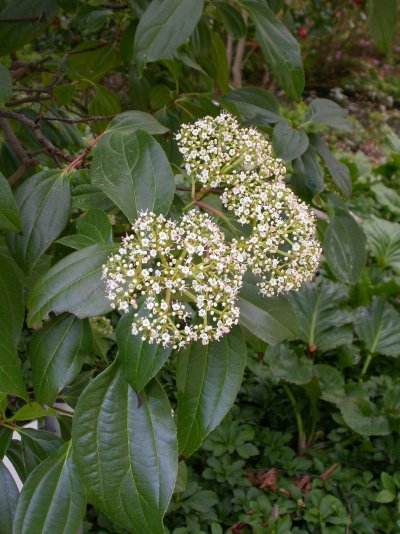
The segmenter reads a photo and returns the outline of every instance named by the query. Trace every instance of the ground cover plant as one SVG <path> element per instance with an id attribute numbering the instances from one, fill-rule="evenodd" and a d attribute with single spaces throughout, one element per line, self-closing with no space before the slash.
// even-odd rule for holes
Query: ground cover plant
<path id="1" fill-rule="evenodd" d="M 396 2 L 392 0 L 343 2 L 255 0 L 134 0 L 111 2 L 70 0 L 0 1 L 0 534 L 155 533 L 399 533 L 400 449 L 400 383 L 398 379 L 400 346 L 400 152 L 397 75 L 399 38 L 396 29 Z"/>

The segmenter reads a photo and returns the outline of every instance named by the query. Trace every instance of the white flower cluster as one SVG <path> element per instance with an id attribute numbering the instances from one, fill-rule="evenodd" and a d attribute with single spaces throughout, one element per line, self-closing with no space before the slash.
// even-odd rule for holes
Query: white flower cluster
<path id="1" fill-rule="evenodd" d="M 251 236 L 241 239 L 240 245 L 246 254 L 248 267 L 261 278 L 259 285 L 262 294 L 269 296 L 299 288 L 306 281 L 311 279 L 317 270 L 321 253 L 321 248 L 315 236 L 315 220 L 310 210 L 284 183 L 285 168 L 281 160 L 271 157 L 271 147 L 259 132 L 251 128 L 240 128 L 238 122 L 230 115 L 223 113 L 216 118 L 208 117 L 199 120 L 193 125 L 184 125 L 177 137 L 180 150 L 183 155 L 187 173 L 206 186 L 213 187 L 223 185 L 224 189 L 221 197 L 222 204 L 234 213 L 240 223 L 253 225 Z"/>
<path id="2" fill-rule="evenodd" d="M 193 176 L 205 186 L 213 188 L 219 186 L 222 182 L 226 182 L 227 175 L 242 172 L 256 171 L 260 177 L 267 178 L 281 176 L 285 171 L 282 161 L 272 157 L 270 144 L 255 128 L 241 128 L 238 122 L 231 114 L 222 113 L 215 118 L 207 116 L 199 120 L 194 124 L 183 124 L 180 131 L 175 137 L 178 142 L 179 149 L 184 158 L 186 171 L 189 176 Z"/>
<path id="3" fill-rule="evenodd" d="M 220 338 L 238 322 L 239 311 L 235 303 L 245 269 L 245 256 L 235 242 L 227 244 L 221 231 L 208 215 L 192 210 L 178 222 L 153 213 L 142 212 L 132 227 L 132 233 L 124 238 L 118 252 L 110 257 L 103 269 L 103 277 L 106 281 L 107 295 L 114 308 L 127 312 L 130 306 L 137 308 L 137 297 L 144 295 L 144 306 L 136 313 L 132 329 L 133 334 L 140 334 L 144 340 L 180 348 L 192 341 L 200 341 L 204 344 Z"/>

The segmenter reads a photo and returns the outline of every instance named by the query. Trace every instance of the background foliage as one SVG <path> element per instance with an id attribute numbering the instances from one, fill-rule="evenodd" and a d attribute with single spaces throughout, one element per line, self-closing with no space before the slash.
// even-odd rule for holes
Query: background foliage
<path id="1" fill-rule="evenodd" d="M 110 3 L 99 0 L 0 0 L 0 458 L 7 456 L 24 484 L 20 495 L 6 463 L 0 461 L 0 533 L 159 533 L 165 528 L 170 533 L 383 533 L 400 531 L 398 496 L 400 488 L 400 383 L 398 378 L 400 335 L 400 141 L 395 132 L 399 125 L 398 50 L 395 0 L 359 0 L 354 2 L 258 0 L 132 0 Z M 144 343 L 130 334 L 130 316 L 109 311 L 100 268 L 142 208 L 179 217 L 191 196 L 173 135 L 182 124 L 223 109 L 235 114 L 244 125 L 255 125 L 271 140 L 275 154 L 288 164 L 287 183 L 316 213 L 324 255 L 316 281 L 285 297 L 265 299 L 259 295 L 253 278 L 247 276 L 240 296 L 241 324 L 220 342 L 206 347 L 195 344 L 179 352 Z M 241 230 L 221 206 L 218 194 L 209 193 L 197 204 L 211 213 L 229 238 Z M 39 430 L 24 428 L 27 422 L 39 420 Z"/>

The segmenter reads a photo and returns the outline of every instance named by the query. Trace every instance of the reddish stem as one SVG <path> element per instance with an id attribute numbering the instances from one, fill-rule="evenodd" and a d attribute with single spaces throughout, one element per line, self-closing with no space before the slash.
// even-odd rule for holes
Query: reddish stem
<path id="1" fill-rule="evenodd" d="M 68 172 L 73 169 L 80 165 L 87 155 L 93 148 L 101 137 L 105 134 L 105 132 L 101 132 L 96 138 L 94 138 L 88 146 L 64 169 L 64 172 Z"/>

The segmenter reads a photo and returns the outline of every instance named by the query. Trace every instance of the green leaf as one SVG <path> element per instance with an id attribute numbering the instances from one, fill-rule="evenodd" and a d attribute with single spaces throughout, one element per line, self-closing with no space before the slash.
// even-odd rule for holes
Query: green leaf
<path id="1" fill-rule="evenodd" d="M 290 293 L 288 297 L 294 309 L 297 319 L 297 335 L 302 341 L 306 343 L 311 352 L 318 350 L 324 352 L 340 346 L 350 344 L 352 341 L 351 315 L 339 307 L 345 301 L 347 294 L 344 287 L 327 281 L 324 281 L 318 284 L 306 284 L 297 292 Z"/>
<path id="2" fill-rule="evenodd" d="M 94 208 L 76 221 L 77 234 L 66 236 L 58 240 L 57 242 L 78 250 L 97 243 L 112 243 L 112 226 L 106 214 L 102 211 Z"/>
<path id="3" fill-rule="evenodd" d="M 82 367 L 86 346 L 90 341 L 90 328 L 88 324 L 72 315 L 63 314 L 47 323 L 41 330 L 33 333 L 29 346 L 29 358 L 32 366 L 33 382 L 35 393 L 35 399 L 41 404 L 51 405 L 55 402 L 58 392 L 76 378 Z"/>
<path id="4" fill-rule="evenodd" d="M 229 33 L 236 39 L 243 37 L 246 33 L 246 25 L 240 12 L 231 5 L 227 3 L 220 1 L 216 1 L 212 3 L 218 10 L 220 18 L 225 30 Z"/>
<path id="5" fill-rule="evenodd" d="M 372 185 L 370 189 L 374 195 L 378 203 L 382 206 L 388 209 L 391 213 L 395 215 L 400 216 L 400 195 L 393 189 L 385 186 L 383 183 L 379 182 L 379 183 Z"/>
<path id="6" fill-rule="evenodd" d="M 40 257 L 58 236 L 64 228 L 68 221 L 71 207 L 70 185 L 66 174 L 59 171 L 43 171 L 31 177 L 18 188 L 15 195 L 16 202 L 19 208 L 22 225 L 22 235 L 8 234 L 8 245 L 11 253 L 28 274 L 35 265 Z"/>
<path id="7" fill-rule="evenodd" d="M 10 444 L 12 438 L 13 432 L 10 428 L 2 427 L 0 430 L 0 460 L 2 460 L 5 455 Z"/>
<path id="8" fill-rule="evenodd" d="M 25 388 L 21 369 L 16 347 L 11 337 L 8 332 L 2 329 L 0 332 L 0 393 L 10 394 L 19 396 L 27 400 L 27 394 Z"/>
<path id="9" fill-rule="evenodd" d="M 2 105 L 10 99 L 12 95 L 12 79 L 10 74 L 7 68 L 0 64 L 0 105 Z"/>
<path id="10" fill-rule="evenodd" d="M 38 419 L 46 416 L 53 415 L 53 416 L 57 414 L 57 412 L 51 408 L 45 408 L 36 402 L 31 402 L 26 404 L 20 408 L 13 414 L 12 418 L 16 421 L 25 421 L 29 420 Z"/>
<path id="11" fill-rule="evenodd" d="M 21 438 L 21 441 L 24 447 L 29 449 L 35 459 L 40 463 L 48 458 L 52 454 L 59 450 L 62 445 L 64 445 L 64 441 L 59 437 L 53 433 L 48 431 L 19 427 L 18 432 Z"/>
<path id="12" fill-rule="evenodd" d="M 0 306 L 1 332 L 11 338 L 12 342 L 16 345 L 20 337 L 25 315 L 24 304 L 23 289 L 17 272 L 18 268 L 12 258 L 7 254 L 0 252 Z"/>
<path id="13" fill-rule="evenodd" d="M 279 85 L 291 99 L 299 100 L 304 88 L 304 75 L 299 44 L 287 28 L 276 16 L 266 4 L 261 0 L 240 0 L 240 2 L 248 11 L 256 27 L 256 40 L 259 42 L 265 58 L 272 70 Z"/>
<path id="14" fill-rule="evenodd" d="M 88 105 L 89 114 L 95 116 L 107 116 L 116 114 L 120 112 L 121 108 L 120 102 L 111 90 L 103 86 L 96 84 L 94 94 Z M 96 132 L 102 132 L 107 125 L 110 119 L 104 119 L 106 120 L 96 121 L 91 125 L 94 127 Z"/>
<path id="15" fill-rule="evenodd" d="M 400 356 L 400 315 L 395 308 L 391 305 L 382 297 L 374 299 L 372 303 L 368 306 L 360 308 L 357 311 L 354 327 L 359 338 L 363 341 L 368 352 L 372 354 L 381 354 L 396 357 Z"/>
<path id="16" fill-rule="evenodd" d="M 316 134 L 310 134 L 309 136 L 313 147 L 314 147 L 323 161 L 333 181 L 341 193 L 347 198 L 351 196 L 352 186 L 351 178 L 349 168 L 344 164 L 337 160 L 330 151 L 320 135 Z"/>
<path id="17" fill-rule="evenodd" d="M 275 125 L 273 131 L 272 144 L 277 156 L 285 161 L 289 161 L 299 157 L 306 151 L 309 145 L 309 140 L 307 134 L 303 131 L 292 128 L 288 121 L 281 121 Z"/>
<path id="18" fill-rule="evenodd" d="M 158 213 L 164 213 L 168 212 L 175 191 L 174 177 L 168 160 L 162 148 L 150 135 L 143 131 L 138 131 L 131 133 L 123 131 L 115 131 L 103 136 L 97 144 L 91 170 L 92 181 L 116 204 L 132 223 L 137 217 L 140 210 L 149 210 Z"/>
<path id="19" fill-rule="evenodd" d="M 397 0 L 368 0 L 368 23 L 370 32 L 374 40 L 379 48 L 383 49 L 387 47 L 396 29 L 396 21 L 398 20 L 397 13 Z"/>
<path id="20" fill-rule="evenodd" d="M 41 34 L 58 8 L 57 0 L 19 0 L 16 2 L 9 2 L 0 13 L 0 57 L 9 54 L 17 50 L 37 36 Z M 1 19 L 22 19 L 12 23 L 1 23 Z M 38 19 L 36 20 L 29 20 L 30 17 Z"/>
<path id="21" fill-rule="evenodd" d="M 12 476 L 1 460 L 0 462 L 0 493 L 1 497 L 0 502 L 0 534 L 10 534 L 13 530 L 13 522 L 19 494 L 18 488 Z"/>
<path id="22" fill-rule="evenodd" d="M 178 424 L 178 440 L 180 453 L 187 457 L 191 455 L 201 444 L 206 436 L 218 425 L 234 403 L 241 384 L 246 360 L 247 351 L 245 342 L 240 329 L 236 328 L 229 334 L 225 336 L 219 341 L 212 342 L 208 345 L 193 343 L 186 349 L 178 352 L 177 375 L 176 379 L 178 394 L 177 410 Z"/>
<path id="23" fill-rule="evenodd" d="M 140 392 L 147 384 L 158 372 L 168 359 L 172 351 L 172 347 L 164 348 L 158 344 L 150 344 L 142 339 L 140 335 L 135 335 L 131 334 L 134 311 L 123 315 L 119 322 L 116 331 L 116 337 L 119 353 L 119 357 L 122 363 L 126 380 L 136 392 Z"/>
<path id="24" fill-rule="evenodd" d="M 239 296 L 238 303 L 240 310 L 240 314 L 239 323 L 249 330 L 253 334 L 267 343 L 274 345 L 286 339 L 293 338 L 296 330 L 296 318 L 291 306 L 286 297 L 281 296 L 267 299 L 260 294 L 254 277 L 250 276 L 246 276 Z"/>
<path id="25" fill-rule="evenodd" d="M 5 177 L 0 173 L 0 230 L 15 232 L 21 230 L 21 223 L 18 209 L 11 189 Z"/>
<path id="26" fill-rule="evenodd" d="M 349 427 L 356 432 L 363 435 L 387 435 L 391 433 L 391 431 L 388 419 L 377 411 L 376 406 L 366 398 L 349 396 L 344 398 L 340 404 L 340 407 L 343 418 Z"/>
<path id="27" fill-rule="evenodd" d="M 80 481 L 74 464 L 71 457 L 71 444 L 65 444 L 59 451 L 40 464 L 30 475 L 24 485 L 18 501 L 15 517 L 13 534 L 29 534 L 34 529 L 42 534 L 76 534 L 83 519 L 86 509 L 86 501 L 85 492 Z"/>
<path id="28" fill-rule="evenodd" d="M 149 134 L 154 135 L 162 135 L 169 131 L 169 129 L 160 123 L 148 112 L 134 110 L 136 111 L 126 111 L 114 117 L 107 127 L 107 132 L 123 131 L 130 134 L 138 130 L 143 130 Z"/>
<path id="29" fill-rule="evenodd" d="M 70 74 L 71 78 L 85 78 L 93 81 L 97 81 L 104 77 L 104 75 L 120 65 L 121 61 L 119 52 L 117 47 L 117 43 L 108 43 L 105 41 L 84 41 L 75 47 L 69 54 L 68 60 L 65 63 L 64 69 Z"/>
<path id="30" fill-rule="evenodd" d="M 252 124 L 260 126 L 274 124 L 284 119 L 279 114 L 279 103 L 273 94 L 259 87 L 246 87 L 231 91 L 221 97 L 222 104 L 230 111 L 238 115 L 243 123 L 248 124 Z"/>
<path id="31" fill-rule="evenodd" d="M 292 383 L 302 385 L 309 383 L 311 381 L 313 374 L 313 370 L 312 361 L 305 357 L 300 357 L 284 344 L 280 344 L 274 347 L 269 347 L 266 352 L 264 360 L 265 364 L 269 365 L 269 369 L 273 378 L 277 380 L 283 380 Z"/>
<path id="32" fill-rule="evenodd" d="M 367 241 L 372 254 L 376 259 L 379 265 L 385 268 L 389 267 L 400 274 L 400 224 L 391 222 L 372 216 L 362 224 L 367 236 Z"/>
<path id="33" fill-rule="evenodd" d="M 378 493 L 375 498 L 375 501 L 382 504 L 386 504 L 390 503 L 394 501 L 396 497 L 396 495 L 385 489 L 384 489 L 379 492 Z"/>
<path id="34" fill-rule="evenodd" d="M 330 221 L 324 235 L 324 244 L 323 242 L 324 253 L 330 269 L 338 281 L 351 284 L 357 282 L 366 263 L 367 258 L 365 245 L 366 241 L 365 236 L 360 226 L 355 220 L 353 216 L 343 210 L 338 210 Z"/>
<path id="35" fill-rule="evenodd" d="M 211 34 L 211 64 L 214 74 L 213 76 L 215 80 L 217 86 L 222 94 L 229 92 L 229 66 L 227 61 L 227 57 L 225 45 L 220 36 L 217 33 L 213 32 Z"/>
<path id="36" fill-rule="evenodd" d="M 324 364 L 316 364 L 314 367 L 314 373 L 318 379 L 319 384 L 321 391 L 321 398 L 326 401 L 331 402 L 336 404 L 341 401 L 344 395 L 344 379 L 342 373 L 334 367 Z"/>
<path id="37" fill-rule="evenodd" d="M 204 4 L 204 0 L 153 0 L 148 7 L 141 18 L 136 31 L 134 49 L 135 59 L 140 71 L 144 64 L 164 59 L 171 58 L 173 53 L 193 32 L 199 20 L 203 10 Z"/>
<path id="38" fill-rule="evenodd" d="M 346 130 L 351 129 L 351 125 L 347 119 L 347 111 L 331 100 L 323 98 L 315 98 L 310 104 L 305 115 L 305 122 L 312 124 L 321 124 L 335 128 Z"/>
<path id="39" fill-rule="evenodd" d="M 101 278 L 102 266 L 112 252 L 114 246 L 103 244 L 97 244 L 77 251 L 67 256 L 56 264 L 37 281 L 29 292 L 27 306 L 29 311 L 27 321 L 30 327 L 40 327 L 42 321 L 48 319 L 50 312 L 57 314 L 64 312 L 69 312 L 81 318 L 105 314 L 111 309 L 105 295 L 105 285 Z"/>
<path id="40" fill-rule="evenodd" d="M 73 433 L 74 458 L 77 463 L 81 478 L 88 492 L 91 502 L 113 520 L 134 534 L 163 534 L 162 519 L 173 492 L 178 468 L 178 460 L 175 425 L 172 418 L 170 405 L 167 396 L 157 381 L 153 380 L 139 396 L 134 391 L 126 381 L 120 368 L 114 364 L 94 379 L 82 394 L 77 405 L 73 423 Z"/>
<path id="41" fill-rule="evenodd" d="M 307 150 L 298 158 L 292 161 L 294 171 L 290 181 L 291 186 L 295 193 L 306 200 L 311 201 L 313 197 L 323 191 L 324 187 L 324 174 L 322 169 L 318 162 L 316 153 L 313 147 L 309 146 Z"/>

